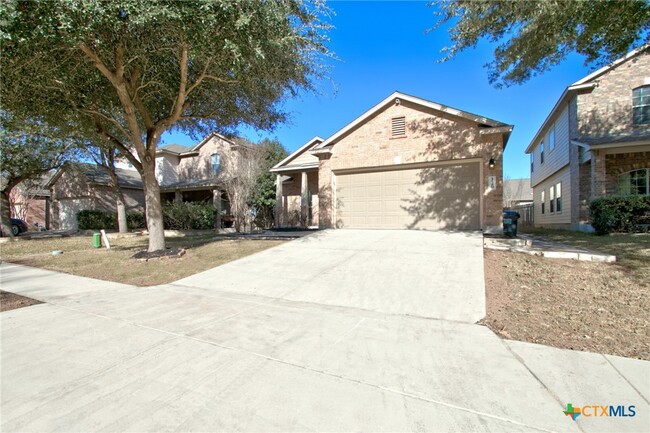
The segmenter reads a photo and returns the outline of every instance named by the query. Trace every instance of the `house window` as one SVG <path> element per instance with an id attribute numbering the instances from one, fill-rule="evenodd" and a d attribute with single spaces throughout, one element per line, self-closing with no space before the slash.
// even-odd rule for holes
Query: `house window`
<path id="1" fill-rule="evenodd" d="M 544 164 L 545 159 L 544 157 L 545 149 L 545 145 L 543 140 L 540 144 L 540 156 L 541 164 Z"/>
<path id="2" fill-rule="evenodd" d="M 545 214 L 545 192 L 543 189 L 541 192 L 541 214 Z"/>
<path id="3" fill-rule="evenodd" d="M 635 89 L 633 89 L 633 124 L 635 125 L 650 124 L 650 85 L 646 85 Z"/>
<path id="4" fill-rule="evenodd" d="M 556 203 L 556 212 L 561 212 L 562 210 L 562 195 L 561 182 L 558 182 L 555 187 Z"/>
<path id="5" fill-rule="evenodd" d="M 625 173 L 619 176 L 619 193 L 622 195 L 650 195 L 650 169 L 640 169 Z"/>
<path id="6" fill-rule="evenodd" d="M 549 189 L 549 209 L 550 213 L 554 213 L 555 211 L 555 186 L 551 186 Z"/>
<path id="7" fill-rule="evenodd" d="M 530 170 L 532 174 L 534 171 L 534 153 L 531 153 L 530 156 Z"/>
<path id="8" fill-rule="evenodd" d="M 391 138 L 405 137 L 406 133 L 405 117 L 404 116 L 391 119 Z"/>
<path id="9" fill-rule="evenodd" d="M 221 160 L 220 155 L 215 153 L 211 155 L 211 159 L 212 171 L 214 175 L 218 175 L 220 173 L 221 165 Z"/>
<path id="10" fill-rule="evenodd" d="M 549 151 L 551 151 L 554 149 L 555 143 L 555 125 L 553 125 L 549 131 L 548 140 Z"/>

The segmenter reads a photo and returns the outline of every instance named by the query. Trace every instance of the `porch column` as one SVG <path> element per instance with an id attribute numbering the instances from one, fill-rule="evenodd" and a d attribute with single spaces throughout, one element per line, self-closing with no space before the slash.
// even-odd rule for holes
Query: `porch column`
<path id="1" fill-rule="evenodd" d="M 275 224 L 276 228 L 282 227 L 282 212 L 283 214 L 282 199 L 283 194 L 282 187 L 282 175 L 278 174 L 276 177 L 276 192 L 275 215 Z"/>
<path id="2" fill-rule="evenodd" d="M 334 192 L 332 186 L 332 175 L 330 161 L 330 154 L 326 155 L 319 155 L 319 164 L 318 179 L 319 185 L 318 189 L 319 215 L 319 228 L 330 228 L 334 227 L 334 223 L 333 219 L 334 213 L 334 200 L 333 196 Z"/>
<path id="3" fill-rule="evenodd" d="M 178 203 L 182 202 L 182 192 L 180 190 L 176 190 L 175 193 L 174 200 L 177 204 Z"/>
<path id="4" fill-rule="evenodd" d="M 217 189 L 212 190 L 213 197 L 212 195 L 213 207 L 216 209 L 214 223 L 214 228 L 218 229 L 222 229 L 221 212 L 222 211 L 221 204 L 221 190 Z"/>
<path id="5" fill-rule="evenodd" d="M 591 163 L 591 199 L 606 195 L 606 164 L 605 155 L 602 151 L 592 150 Z"/>
<path id="6" fill-rule="evenodd" d="M 308 176 L 306 171 L 301 172 L 301 225 L 306 228 L 309 224 L 308 217 L 309 210 L 308 195 Z"/>

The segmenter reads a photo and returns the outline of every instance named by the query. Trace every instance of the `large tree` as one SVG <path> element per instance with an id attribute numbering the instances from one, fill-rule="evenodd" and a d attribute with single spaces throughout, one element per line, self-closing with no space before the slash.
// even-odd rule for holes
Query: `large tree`
<path id="1" fill-rule="evenodd" d="M 74 155 L 74 147 L 67 138 L 68 132 L 45 126 L 41 120 L 27 119 L 19 119 L 5 111 L 0 111 L 0 173 L 0 223 L 4 234 L 12 235 L 10 219 L 11 215 L 10 196 L 13 189 L 20 184 L 30 180 L 35 180 L 48 171 L 59 167 L 68 159 Z"/>
<path id="2" fill-rule="evenodd" d="M 79 113 L 90 120 L 78 123 L 84 133 L 97 133 L 120 149 L 142 176 L 145 196 L 150 252 L 165 248 L 159 185 L 155 176 L 155 153 L 162 134 L 171 129 L 179 129 L 196 136 L 215 130 L 227 132 L 244 123 L 260 129 L 269 129 L 286 118 L 281 106 L 282 99 L 303 89 L 311 89 L 313 80 L 321 73 L 321 55 L 328 54 L 325 47 L 326 27 L 321 20 L 326 11 L 320 2 L 306 3 L 302 0 L 282 0 L 265 2 L 254 0 L 160 1 L 122 0 L 17 1 L 0 2 L 1 83 L 0 94 L 3 104 L 20 116 L 42 116 L 51 125 L 69 124 Z"/>
<path id="3" fill-rule="evenodd" d="M 255 210 L 255 215 L 256 223 L 263 228 L 267 228 L 271 227 L 274 221 L 274 212 L 276 200 L 276 175 L 269 170 L 274 166 L 288 156 L 288 152 L 277 139 L 264 139 L 259 144 L 261 155 L 261 172 L 258 177 L 252 192 L 251 203 Z"/>
<path id="4" fill-rule="evenodd" d="M 487 64 L 490 82 L 498 87 L 520 84 L 560 63 L 572 51 L 585 56 L 585 64 L 603 65 L 650 41 L 650 3 L 646 0 L 539 0 L 519 1 L 497 0 L 438 0 L 431 3 L 438 8 L 439 21 L 432 30 L 438 29 L 446 22 L 453 23 L 449 33 L 453 44 L 444 50 L 447 54 L 443 60 L 449 60 L 463 50 L 474 47 L 483 39 L 496 43 L 493 60 Z"/>

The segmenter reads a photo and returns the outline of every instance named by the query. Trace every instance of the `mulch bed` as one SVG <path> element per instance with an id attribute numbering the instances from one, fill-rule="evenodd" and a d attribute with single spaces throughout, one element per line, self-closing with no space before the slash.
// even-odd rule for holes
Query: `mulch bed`
<path id="1" fill-rule="evenodd" d="M 151 252 L 145 251 L 141 251 L 135 254 L 131 257 L 132 259 L 148 261 L 153 259 L 174 258 L 179 258 L 183 256 L 187 251 L 183 248 L 167 248 L 162 250 L 158 250 Z"/>
<path id="2" fill-rule="evenodd" d="M 0 290 L 0 312 L 8 311 L 20 308 L 26 307 L 37 304 L 41 304 L 42 302 L 26 297 L 18 295 L 13 293 Z"/>

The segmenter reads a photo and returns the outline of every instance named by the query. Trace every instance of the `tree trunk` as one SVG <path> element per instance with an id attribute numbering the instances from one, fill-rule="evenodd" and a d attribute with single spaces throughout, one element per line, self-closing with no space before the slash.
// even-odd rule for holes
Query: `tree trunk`
<path id="1" fill-rule="evenodd" d="M 0 191 L 0 223 L 2 228 L 2 232 L 3 236 L 13 238 L 13 234 L 11 224 L 11 216 L 10 203 L 9 198 L 10 190 L 5 189 L 5 190 Z"/>
<path id="2" fill-rule="evenodd" d="M 120 190 L 120 192 L 117 196 L 116 205 L 117 210 L 118 228 L 119 233 L 128 233 L 128 225 L 126 213 L 126 206 L 123 195 Z"/>
<path id="3" fill-rule="evenodd" d="M 151 157 L 149 161 L 143 158 L 142 165 L 142 177 L 145 200 L 147 227 L 149 234 L 149 242 L 148 251 L 151 252 L 165 249 L 165 242 L 160 189 L 158 182 L 155 175 L 155 159 Z"/>
<path id="4" fill-rule="evenodd" d="M 126 214 L 126 202 L 122 191 L 119 185 L 118 179 L 116 174 L 114 170 L 104 166 L 105 171 L 106 169 L 111 179 L 111 187 L 116 197 L 116 205 L 117 213 L 118 229 L 119 233 L 128 233 L 128 226 Z"/>

